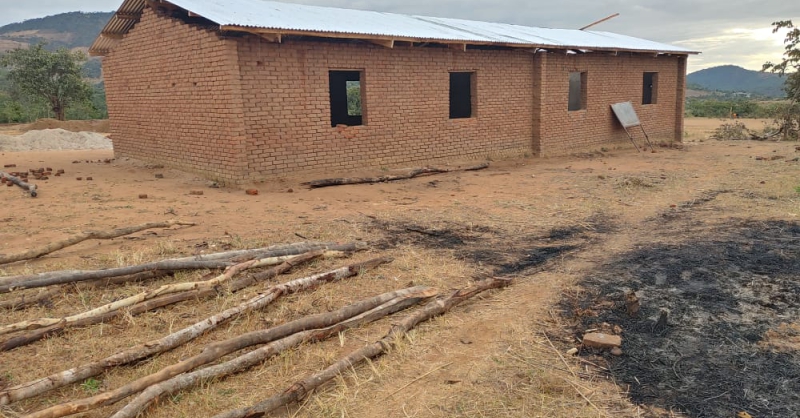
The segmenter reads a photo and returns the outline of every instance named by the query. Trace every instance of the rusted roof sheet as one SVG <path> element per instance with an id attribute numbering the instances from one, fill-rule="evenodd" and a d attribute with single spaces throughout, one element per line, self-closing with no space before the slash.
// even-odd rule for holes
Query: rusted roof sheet
<path id="1" fill-rule="evenodd" d="M 216 23 L 224 30 L 253 29 L 281 34 L 304 34 L 324 37 L 432 42 L 568 49 L 626 51 L 683 54 L 697 53 L 680 47 L 602 31 L 583 31 L 575 29 L 554 29 L 456 19 L 429 17 L 305 5 L 261 0 L 170 0 L 170 3 Z M 101 35 L 92 46 L 91 51 L 102 54 L 112 47 L 119 35 L 127 33 L 135 24 L 135 20 L 128 19 L 130 14 L 140 14 L 145 5 L 145 0 L 125 0 L 118 12 L 109 22 Z"/>

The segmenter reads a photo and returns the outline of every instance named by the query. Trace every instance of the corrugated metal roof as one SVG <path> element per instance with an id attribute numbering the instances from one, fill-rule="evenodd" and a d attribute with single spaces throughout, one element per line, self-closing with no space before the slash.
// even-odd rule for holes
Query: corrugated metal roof
<path id="1" fill-rule="evenodd" d="M 507 24 L 399 14 L 304 5 L 261 0 L 170 0 L 172 4 L 219 24 L 222 29 L 232 30 L 249 28 L 287 34 L 308 34 L 326 37 L 409 40 L 450 43 L 505 45 L 509 46 L 598 50 L 639 51 L 684 54 L 697 53 L 687 49 L 637 38 L 607 32 L 541 28 Z M 102 33 L 124 34 L 133 27 L 132 20 L 122 21 L 115 14 Z M 140 13 L 144 7 L 144 0 L 125 0 L 117 14 Z M 114 44 L 114 39 L 104 39 L 102 35 L 91 48 L 98 53 L 107 52 Z"/>

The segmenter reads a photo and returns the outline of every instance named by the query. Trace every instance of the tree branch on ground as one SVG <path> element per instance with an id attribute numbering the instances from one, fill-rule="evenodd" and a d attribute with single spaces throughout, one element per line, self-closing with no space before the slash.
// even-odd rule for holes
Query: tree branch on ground
<path id="1" fill-rule="evenodd" d="M 334 178 L 317 180 L 301 183 L 311 188 L 318 188 L 342 185 L 363 184 L 379 183 L 399 180 L 410 179 L 418 176 L 443 173 L 465 171 L 475 171 L 484 169 L 489 167 L 488 163 L 462 168 L 449 169 L 429 167 L 415 169 L 406 174 L 396 175 L 388 175 L 376 177 L 356 178 Z"/>
<path id="2" fill-rule="evenodd" d="M 66 239 L 59 241 L 53 242 L 42 247 L 30 250 L 22 253 L 9 255 L 0 255 L 0 264 L 6 264 L 18 261 L 33 259 L 76 244 L 91 239 L 99 239 L 106 240 L 116 238 L 149 229 L 160 228 L 168 228 L 175 225 L 184 226 L 194 226 L 196 223 L 173 220 L 162 222 L 152 222 L 129 227 L 115 229 L 108 231 L 86 231 Z"/>
<path id="3" fill-rule="evenodd" d="M 385 293 L 345 307 L 336 311 L 302 318 L 274 328 L 244 334 L 233 338 L 208 345 L 197 355 L 164 368 L 155 373 L 138 379 L 117 389 L 88 398 L 60 405 L 61 410 L 76 411 L 83 411 L 114 403 L 124 398 L 218 359 L 223 356 L 254 345 L 266 344 L 289 337 L 293 344 L 277 344 L 286 348 L 296 346 L 304 342 L 316 341 L 331 337 L 348 328 L 382 317 L 436 295 L 436 291 L 423 286 Z M 171 392 L 187 387 L 171 382 L 148 391 L 146 395 L 138 397 L 129 405 L 114 416 L 135 416 L 153 399 L 166 391 Z M 248 354 L 249 362 L 238 363 L 236 369 L 224 367 L 228 374 L 253 365 L 253 361 L 262 362 L 266 357 Z M 269 356 L 277 354 L 274 350 L 265 349 Z M 62 416 L 58 411 L 49 416 Z M 193 379 L 178 379 L 185 383 Z"/>
<path id="4" fill-rule="evenodd" d="M 97 375 L 112 367 L 128 364 L 174 348 L 191 341 L 222 324 L 245 313 L 264 308 L 282 296 L 314 288 L 324 283 L 331 282 L 354 276 L 385 263 L 391 262 L 392 258 L 382 257 L 339 268 L 325 273 L 317 274 L 270 287 L 263 293 L 237 306 L 228 309 L 164 337 L 133 347 L 100 360 L 86 364 L 10 388 L 0 391 L 0 405 L 26 399 L 65 385 L 78 382 Z M 285 271 L 292 266 L 288 262 L 274 269 Z"/>
<path id="5" fill-rule="evenodd" d="M 512 283 L 510 279 L 493 278 L 478 282 L 466 288 L 457 291 L 445 298 L 433 301 L 418 311 L 410 315 L 398 324 L 393 326 L 383 339 L 351 353 L 322 371 L 295 383 L 282 393 L 265 400 L 251 407 L 239 409 L 217 415 L 213 418 L 231 418 L 258 417 L 290 403 L 298 402 L 314 390 L 360 362 L 374 358 L 389 351 L 412 329 L 420 323 L 443 314 L 464 301 L 486 290 L 508 286 Z"/>

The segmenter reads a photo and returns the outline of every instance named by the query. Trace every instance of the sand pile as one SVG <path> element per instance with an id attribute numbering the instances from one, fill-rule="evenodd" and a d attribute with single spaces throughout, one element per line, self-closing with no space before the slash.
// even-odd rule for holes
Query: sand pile
<path id="1" fill-rule="evenodd" d="M 0 135 L 0 151 L 7 151 L 11 152 L 20 151 L 43 150 L 71 150 L 94 149 L 112 149 L 112 141 L 101 134 L 92 132 L 72 132 L 62 129 L 46 129 L 30 131 L 18 136 Z"/>
<path id="2" fill-rule="evenodd" d="M 19 130 L 24 131 L 54 129 L 62 129 L 73 132 L 109 132 L 109 119 L 97 120 L 75 120 L 61 121 L 50 118 L 44 118 L 23 126 Z"/>

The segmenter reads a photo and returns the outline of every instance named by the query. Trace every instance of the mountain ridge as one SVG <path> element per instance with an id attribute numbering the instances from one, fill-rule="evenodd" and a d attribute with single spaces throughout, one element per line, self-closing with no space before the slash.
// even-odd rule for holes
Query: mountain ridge
<path id="1" fill-rule="evenodd" d="M 88 49 L 111 17 L 114 12 L 68 12 L 40 18 L 36 18 L 9 24 L 0 27 L 0 52 L 8 51 L 17 47 L 23 47 L 40 42 L 47 42 L 49 48 L 55 48 L 64 47 L 70 49 Z"/>
<path id="2" fill-rule="evenodd" d="M 782 98 L 786 96 L 783 90 L 785 78 L 772 73 L 749 70 L 735 65 L 723 65 L 697 71 L 687 75 L 687 84 L 701 87 L 706 90 L 717 91 L 746 93 L 771 98 Z"/>

